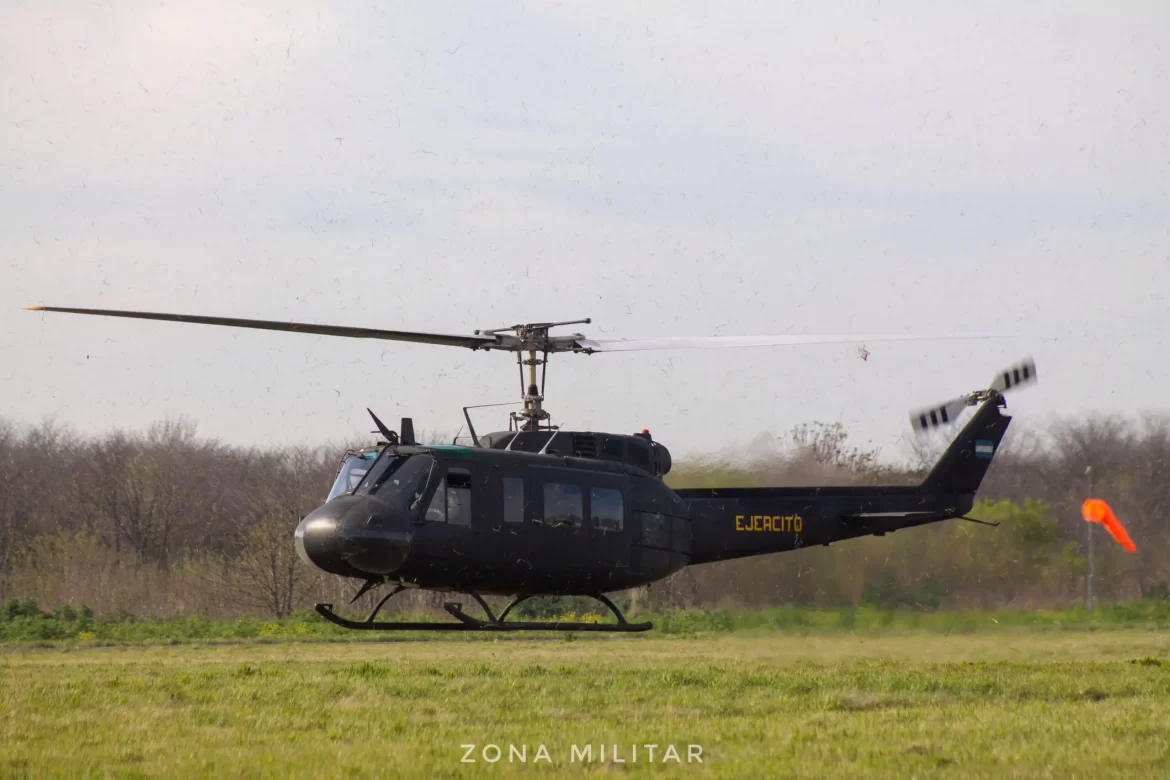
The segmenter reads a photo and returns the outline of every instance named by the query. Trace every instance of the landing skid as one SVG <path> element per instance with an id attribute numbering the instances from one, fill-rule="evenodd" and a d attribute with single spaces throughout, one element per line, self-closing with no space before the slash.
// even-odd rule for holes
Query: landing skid
<path id="1" fill-rule="evenodd" d="M 607 606 L 617 619 L 617 623 L 541 622 L 504 622 L 507 615 L 519 604 L 532 596 L 522 596 L 514 600 L 497 618 L 483 599 L 474 592 L 467 594 L 476 600 L 487 616 L 486 621 L 464 613 L 461 602 L 446 602 L 443 608 L 460 622 L 456 623 L 376 621 L 375 617 L 389 599 L 405 588 L 399 586 L 380 601 L 365 621 L 356 621 L 345 618 L 335 613 L 332 604 L 320 603 L 315 606 L 316 612 L 332 623 L 351 630 L 384 631 L 542 631 L 587 632 L 614 632 L 631 633 L 649 631 L 652 627 L 651 623 L 629 623 L 610 599 L 600 594 L 592 596 Z"/>

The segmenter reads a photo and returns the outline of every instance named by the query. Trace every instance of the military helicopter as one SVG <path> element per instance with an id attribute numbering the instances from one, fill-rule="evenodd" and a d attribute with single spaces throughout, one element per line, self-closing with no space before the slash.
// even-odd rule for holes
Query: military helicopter
<path id="1" fill-rule="evenodd" d="M 990 386 L 912 415 L 913 428 L 922 433 L 953 423 L 968 405 L 977 409 L 920 485 L 816 487 L 670 489 L 663 480 L 673 464 L 668 449 L 645 431 L 631 435 L 567 430 L 554 426 L 543 404 L 548 358 L 553 353 L 591 354 L 652 349 L 738 347 L 976 337 L 981 336 L 820 335 L 589 340 L 583 334 L 551 335 L 553 328 L 590 323 L 590 319 L 524 324 L 457 335 L 163 313 L 36 306 L 31 310 L 179 322 L 420 343 L 516 353 L 521 376 L 522 407 L 510 413 L 508 431 L 477 434 L 467 407 L 463 409 L 471 440 L 468 444 L 423 444 L 416 440 L 412 419 L 403 418 L 396 432 L 368 410 L 381 439 L 376 445 L 346 453 L 326 502 L 303 518 L 293 541 L 301 558 L 315 568 L 362 583 L 353 601 L 381 585 L 390 589 L 363 622 L 342 617 L 330 604 L 316 604 L 317 613 L 335 624 L 355 630 L 496 631 L 537 630 L 640 632 L 652 628 L 651 623 L 631 623 L 605 594 L 653 583 L 687 566 L 798 549 L 869 535 L 875 536 L 953 518 L 967 519 L 977 490 L 1008 427 L 1004 392 L 1036 379 L 1035 363 L 1027 359 L 997 376 Z M 455 622 L 377 621 L 378 613 L 395 594 L 414 588 L 467 594 L 483 609 L 483 619 L 467 613 L 457 601 L 443 605 Z M 614 622 L 535 622 L 507 620 L 519 603 L 538 595 L 575 595 L 596 598 L 614 614 Z M 482 595 L 514 597 L 497 616 Z"/>

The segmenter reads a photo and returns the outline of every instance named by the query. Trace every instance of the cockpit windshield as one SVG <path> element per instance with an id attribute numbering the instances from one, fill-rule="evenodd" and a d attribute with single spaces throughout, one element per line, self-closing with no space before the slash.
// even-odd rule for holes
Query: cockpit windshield
<path id="1" fill-rule="evenodd" d="M 344 461 L 328 495 L 326 501 L 332 500 L 336 496 L 353 492 L 366 474 L 378 455 L 377 451 L 370 451 L 350 454 Z"/>
<path id="2" fill-rule="evenodd" d="M 428 455 L 416 454 L 412 455 L 392 454 L 386 449 L 377 459 L 357 486 L 355 492 L 376 495 L 379 499 L 403 509 L 408 509 L 425 488 L 427 477 L 435 460 Z"/>

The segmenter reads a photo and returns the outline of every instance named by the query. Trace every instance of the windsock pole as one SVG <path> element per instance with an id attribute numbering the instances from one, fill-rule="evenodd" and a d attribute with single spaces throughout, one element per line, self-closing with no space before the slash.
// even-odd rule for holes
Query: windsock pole
<path id="1" fill-rule="evenodd" d="M 1095 523 L 1090 522 L 1086 523 L 1087 529 L 1087 554 L 1086 605 L 1089 610 L 1093 610 L 1093 591 L 1094 569 L 1093 546 L 1093 527 Z M 1093 496 L 1093 490 L 1092 465 L 1086 467 L 1085 472 L 1087 483 L 1087 491 L 1086 495 Z"/>

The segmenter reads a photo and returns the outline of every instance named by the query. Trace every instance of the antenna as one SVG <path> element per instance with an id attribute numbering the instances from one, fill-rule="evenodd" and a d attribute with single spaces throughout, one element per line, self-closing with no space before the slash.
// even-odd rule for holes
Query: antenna
<path id="1" fill-rule="evenodd" d="M 475 429 L 469 414 L 470 409 L 504 406 L 511 406 L 514 402 L 503 402 L 501 403 L 492 403 L 466 406 L 462 407 L 463 412 L 467 425 L 475 446 L 482 446 L 479 440 Z"/>

